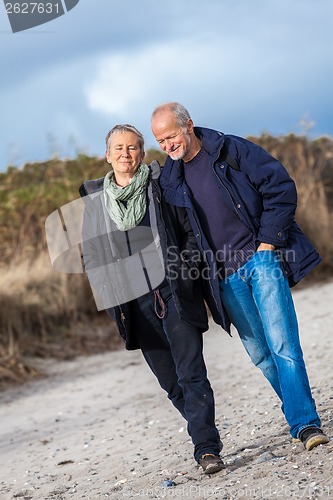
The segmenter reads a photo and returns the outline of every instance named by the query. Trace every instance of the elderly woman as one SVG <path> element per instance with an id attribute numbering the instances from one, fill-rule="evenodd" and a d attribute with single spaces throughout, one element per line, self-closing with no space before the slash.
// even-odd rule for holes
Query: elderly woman
<path id="1" fill-rule="evenodd" d="M 160 166 L 155 160 L 149 167 L 144 162 L 144 141 L 140 132 L 131 125 L 116 125 L 106 136 L 106 159 L 112 168 L 103 179 L 84 182 L 79 193 L 84 196 L 85 210 L 83 229 L 83 260 L 96 300 L 116 322 L 127 349 L 140 349 L 146 361 L 173 404 L 187 421 L 188 431 L 193 441 L 195 459 L 208 474 L 221 470 L 224 465 L 219 455 L 222 446 L 215 423 L 214 396 L 208 379 L 202 351 L 203 345 L 202 333 L 208 329 L 208 321 L 199 279 L 191 279 L 198 276 L 197 246 L 184 209 L 163 204 L 159 184 Z"/>

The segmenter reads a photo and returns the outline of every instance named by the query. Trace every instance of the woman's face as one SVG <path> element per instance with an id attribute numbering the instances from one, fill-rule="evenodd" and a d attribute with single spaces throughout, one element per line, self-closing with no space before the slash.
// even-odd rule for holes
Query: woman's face
<path id="1" fill-rule="evenodd" d="M 134 132 L 125 131 L 123 132 L 115 132 L 110 138 L 109 149 L 106 154 L 106 159 L 112 166 L 116 179 L 116 181 L 124 179 L 128 179 L 128 180 L 134 176 L 138 168 L 144 157 L 145 152 L 140 149 L 140 144 L 138 136 Z"/>

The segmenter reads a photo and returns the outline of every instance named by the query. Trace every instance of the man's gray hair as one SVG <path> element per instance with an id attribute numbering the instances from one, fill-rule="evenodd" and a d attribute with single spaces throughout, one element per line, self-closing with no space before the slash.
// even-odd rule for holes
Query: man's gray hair
<path id="1" fill-rule="evenodd" d="M 117 124 L 109 131 L 106 137 L 106 151 L 109 153 L 111 136 L 116 133 L 130 132 L 136 134 L 138 137 L 140 149 L 143 153 L 144 149 L 144 140 L 143 136 L 135 126 L 128 124 Z"/>
<path id="2" fill-rule="evenodd" d="M 168 103 L 162 104 L 155 108 L 152 114 L 152 120 L 159 112 L 166 111 L 170 111 L 175 117 L 177 121 L 182 128 L 186 128 L 188 124 L 188 120 L 192 118 L 191 117 L 188 111 L 182 104 L 175 102 L 170 102 Z"/>

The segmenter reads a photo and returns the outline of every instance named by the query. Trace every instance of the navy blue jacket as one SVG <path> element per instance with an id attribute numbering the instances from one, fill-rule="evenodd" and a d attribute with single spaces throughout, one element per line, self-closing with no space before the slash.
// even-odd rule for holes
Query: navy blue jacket
<path id="1" fill-rule="evenodd" d="M 225 201 L 253 233 L 258 244 L 262 242 L 274 245 L 279 253 L 282 267 L 289 281 L 290 286 L 294 285 L 321 261 L 321 258 L 311 243 L 303 233 L 295 221 L 295 213 L 297 205 L 297 194 L 295 184 L 282 164 L 261 147 L 245 139 L 206 128 L 194 127 L 195 134 L 202 142 L 202 146 L 211 158 L 211 167 L 216 175 L 216 179 Z M 221 302 L 216 263 L 203 232 L 193 206 L 190 193 L 185 182 L 182 162 L 172 160 L 169 156 L 162 171 L 160 182 L 167 203 L 186 208 L 200 250 L 205 260 L 205 296 L 215 321 L 223 326 L 226 331 L 230 332 L 230 322 Z"/>

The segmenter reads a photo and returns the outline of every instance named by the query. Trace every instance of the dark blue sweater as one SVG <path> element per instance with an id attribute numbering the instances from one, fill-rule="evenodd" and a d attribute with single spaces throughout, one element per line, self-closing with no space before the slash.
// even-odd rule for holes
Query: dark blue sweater
<path id="1" fill-rule="evenodd" d="M 200 222 L 203 231 L 210 246 L 214 253 L 220 272 L 221 277 L 230 275 L 246 262 L 255 250 L 255 243 L 254 236 L 241 220 L 237 214 L 231 210 L 224 200 L 221 189 L 224 189 L 210 165 L 211 161 L 209 156 L 205 150 L 201 149 L 199 153 L 189 162 L 184 163 L 184 174 L 186 182 L 192 193 L 194 206 Z"/>

